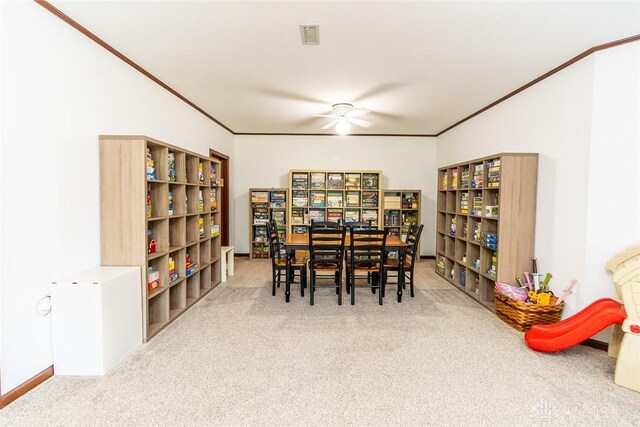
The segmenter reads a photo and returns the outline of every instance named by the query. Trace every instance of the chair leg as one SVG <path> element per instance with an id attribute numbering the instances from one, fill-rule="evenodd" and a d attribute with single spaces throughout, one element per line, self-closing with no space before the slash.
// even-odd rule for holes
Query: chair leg
<path id="1" fill-rule="evenodd" d="M 410 275 L 410 280 L 409 278 L 410 286 L 410 295 L 413 299 L 414 295 L 414 279 L 413 270 L 411 270 Z"/>
<path id="2" fill-rule="evenodd" d="M 383 284 L 386 279 L 385 273 L 382 270 L 379 275 L 378 284 L 377 289 L 379 290 L 381 289 Z"/>
<path id="3" fill-rule="evenodd" d="M 338 305 L 342 305 L 342 273 L 340 270 L 337 274 L 337 281 L 338 301 Z"/>
<path id="4" fill-rule="evenodd" d="M 302 266 L 300 272 L 300 285 L 301 297 L 304 297 L 304 289 L 306 285 L 306 266 Z"/>
<path id="5" fill-rule="evenodd" d="M 351 305 L 355 305 L 355 272 L 354 270 L 352 277 L 352 286 L 350 295 Z M 349 272 L 346 273 L 349 274 Z"/>
<path id="6" fill-rule="evenodd" d="M 345 283 L 345 289 L 347 294 L 350 294 L 350 282 L 351 280 L 350 275 L 350 271 L 348 268 L 345 273 L 346 280 Z"/>
<path id="7" fill-rule="evenodd" d="M 316 276 L 315 272 L 311 269 L 310 276 L 310 284 L 309 288 L 310 296 L 310 305 L 313 306 L 314 304 L 314 296 L 315 284 Z"/>
<path id="8" fill-rule="evenodd" d="M 276 294 L 276 271 L 274 270 L 272 270 L 272 296 L 275 296 Z"/>
<path id="9" fill-rule="evenodd" d="M 289 286 L 291 286 L 291 273 L 286 269 L 285 268 L 284 273 L 284 282 L 286 286 L 287 281 L 289 281 Z M 281 272 L 280 274 L 280 281 L 282 281 L 282 277 L 283 275 Z M 291 287 L 289 287 L 289 290 L 291 290 Z"/>

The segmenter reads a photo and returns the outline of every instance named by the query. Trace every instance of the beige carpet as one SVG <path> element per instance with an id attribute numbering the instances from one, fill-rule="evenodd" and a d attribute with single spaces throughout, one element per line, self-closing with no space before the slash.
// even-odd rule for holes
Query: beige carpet
<path id="1" fill-rule="evenodd" d="M 613 384 L 614 361 L 602 351 L 579 346 L 559 354 L 541 354 L 530 351 L 523 343 L 522 335 L 502 323 L 495 316 L 434 275 L 432 261 L 419 263 L 416 298 L 406 296 L 400 305 L 395 300 L 395 292 L 390 289 L 384 306 L 378 306 L 376 297 L 368 289 L 358 289 L 356 306 L 338 306 L 333 290 L 321 289 L 316 294 L 316 305 L 310 308 L 307 296 L 302 300 L 296 285 L 291 303 L 285 304 L 282 288 L 274 298 L 270 293 L 270 263 L 237 259 L 235 275 L 106 376 L 94 378 L 54 377 L 0 412 L 1 426 L 136 425 L 462 425 L 640 425 L 640 394 Z"/>

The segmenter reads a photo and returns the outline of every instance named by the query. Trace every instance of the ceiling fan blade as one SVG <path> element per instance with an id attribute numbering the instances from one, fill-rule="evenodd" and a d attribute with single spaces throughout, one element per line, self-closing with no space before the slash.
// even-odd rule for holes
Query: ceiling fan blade
<path id="1" fill-rule="evenodd" d="M 347 121 L 358 126 L 369 128 L 374 123 L 365 120 L 349 117 L 348 116 Z"/>
<path id="2" fill-rule="evenodd" d="M 322 130 L 327 129 L 335 125 L 339 122 L 339 119 L 335 119 L 326 125 L 321 128 Z"/>
<path id="3" fill-rule="evenodd" d="M 348 117 L 356 117 L 364 115 L 370 113 L 370 111 L 366 109 L 362 108 L 358 108 L 350 111 L 345 115 Z"/>
<path id="4" fill-rule="evenodd" d="M 336 118 L 336 116 L 334 115 L 318 114 L 313 114 L 309 116 L 312 117 L 323 117 Z"/>

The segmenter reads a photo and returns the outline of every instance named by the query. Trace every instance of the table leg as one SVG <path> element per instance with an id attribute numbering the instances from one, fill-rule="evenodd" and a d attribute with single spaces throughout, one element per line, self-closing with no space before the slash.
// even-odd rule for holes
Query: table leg
<path id="1" fill-rule="evenodd" d="M 405 279 L 404 266 L 406 248 L 401 248 L 399 251 L 399 258 L 398 281 L 397 279 L 398 284 L 397 297 L 398 303 L 401 303 L 402 299 L 404 283 Z"/>

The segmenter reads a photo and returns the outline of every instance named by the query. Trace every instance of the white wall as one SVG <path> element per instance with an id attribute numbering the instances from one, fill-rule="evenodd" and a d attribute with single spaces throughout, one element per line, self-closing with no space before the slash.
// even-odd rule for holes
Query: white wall
<path id="1" fill-rule="evenodd" d="M 422 189 L 422 222 L 425 226 L 421 240 L 421 253 L 429 255 L 434 255 L 436 167 L 436 147 L 435 138 L 377 137 L 348 137 L 328 136 L 316 137 L 270 136 L 236 136 L 234 156 L 234 187 L 233 196 L 236 212 L 235 235 L 236 253 L 249 253 L 249 202 L 248 189 L 256 187 L 287 187 L 289 169 L 362 169 L 383 170 L 383 189 Z"/>
<path id="2" fill-rule="evenodd" d="M 585 255 L 585 286 L 578 297 L 584 305 L 603 296 L 618 298 L 611 282 L 611 276 L 604 268 L 604 263 L 616 253 L 626 247 L 640 242 L 640 43 L 635 43 L 596 53 L 594 67 L 594 98 L 592 114 L 590 162 Z"/>
<path id="3" fill-rule="evenodd" d="M 552 288 L 558 294 L 573 277 L 579 280 L 577 295 L 569 298 L 564 313 L 565 317 L 581 309 L 596 298 L 614 295 L 610 277 L 602 273 L 606 261 L 617 251 L 624 248 L 629 242 L 638 240 L 638 221 L 640 214 L 637 201 L 640 190 L 637 177 L 638 141 L 638 66 L 639 47 L 637 43 L 601 52 L 584 59 L 508 100 L 438 137 L 438 165 L 442 166 L 499 152 L 540 152 L 536 224 L 536 253 L 539 269 L 553 273 Z M 598 247 L 605 239 L 610 243 Z"/>
<path id="4" fill-rule="evenodd" d="M 1 291 L 2 393 L 7 392 L 52 364 L 50 318 L 37 316 L 34 308 L 37 300 L 48 294 L 50 282 L 57 277 L 100 264 L 99 207 L 98 134 L 144 134 L 207 155 L 209 147 L 233 155 L 233 136 L 33 2 L 8 3 L 2 2 L 2 154 L 1 160 L 2 208 L 0 293 Z"/>

